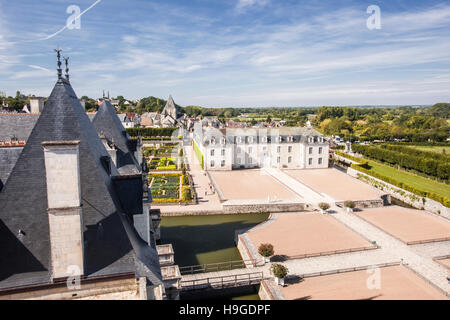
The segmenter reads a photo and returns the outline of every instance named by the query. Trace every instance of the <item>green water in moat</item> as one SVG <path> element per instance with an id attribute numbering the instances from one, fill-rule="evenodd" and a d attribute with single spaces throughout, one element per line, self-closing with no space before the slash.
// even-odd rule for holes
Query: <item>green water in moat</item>
<path id="1" fill-rule="evenodd" d="M 198 216 L 168 217 L 162 217 L 161 228 L 161 244 L 172 243 L 175 253 L 175 263 L 180 266 L 187 266 L 213 263 L 242 260 L 242 259 L 234 241 L 235 230 L 244 229 L 248 229 L 268 219 L 269 214 L 240 214 L 238 215 L 220 215 Z"/>

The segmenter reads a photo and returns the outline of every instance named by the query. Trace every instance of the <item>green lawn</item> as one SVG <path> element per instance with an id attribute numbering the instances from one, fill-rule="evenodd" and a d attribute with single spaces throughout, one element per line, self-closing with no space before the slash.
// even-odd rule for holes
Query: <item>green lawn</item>
<path id="1" fill-rule="evenodd" d="M 449 155 L 450 155 L 450 146 L 422 146 L 416 145 L 418 146 L 412 145 L 411 144 L 410 148 L 416 149 L 422 151 L 439 153 L 442 154 L 442 150 L 445 150 L 446 154 Z"/>
<path id="2" fill-rule="evenodd" d="M 450 197 L 450 186 L 446 184 L 442 183 L 416 175 L 415 174 L 399 170 L 372 160 L 368 160 L 368 164 L 372 167 L 370 170 L 396 180 L 400 182 L 406 183 L 413 187 L 426 191 L 432 192 L 446 197 Z"/>

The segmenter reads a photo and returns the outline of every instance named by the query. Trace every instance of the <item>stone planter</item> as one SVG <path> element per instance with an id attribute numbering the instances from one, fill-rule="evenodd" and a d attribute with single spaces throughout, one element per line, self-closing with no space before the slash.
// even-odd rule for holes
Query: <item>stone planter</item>
<path id="1" fill-rule="evenodd" d="M 270 257 L 263 257 L 263 262 L 265 263 L 269 263 L 270 261 Z"/>
<path id="2" fill-rule="evenodd" d="M 354 211 L 354 209 L 352 208 L 346 208 L 347 212 L 348 213 L 353 213 Z"/>
<path id="3" fill-rule="evenodd" d="M 279 286 L 284 286 L 285 284 L 284 282 L 285 278 L 281 278 L 275 277 L 275 280 L 276 284 L 281 285 Z"/>
<path id="4" fill-rule="evenodd" d="M 320 210 L 321 214 L 325 214 L 328 212 L 325 210 L 321 210 L 323 209 Z"/>

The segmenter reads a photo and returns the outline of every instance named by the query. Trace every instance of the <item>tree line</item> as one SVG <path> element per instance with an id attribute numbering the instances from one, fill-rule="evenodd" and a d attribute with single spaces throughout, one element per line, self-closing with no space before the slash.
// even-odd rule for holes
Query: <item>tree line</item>
<path id="1" fill-rule="evenodd" d="M 449 182 L 450 174 L 450 163 L 448 157 L 440 157 L 436 154 L 430 154 L 427 152 L 422 152 L 418 150 L 411 151 L 411 149 L 405 149 L 395 146 L 370 146 L 358 144 L 352 144 L 352 150 L 365 156 L 383 162 L 393 165 L 396 165 L 409 170 L 414 170 L 421 173 L 438 178 L 447 182 Z"/>

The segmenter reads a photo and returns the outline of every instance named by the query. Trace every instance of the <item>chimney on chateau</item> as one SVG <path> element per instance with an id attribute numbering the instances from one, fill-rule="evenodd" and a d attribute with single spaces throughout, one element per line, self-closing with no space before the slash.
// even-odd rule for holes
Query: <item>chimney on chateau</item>
<path id="1" fill-rule="evenodd" d="M 30 113 L 39 114 L 43 111 L 44 105 L 44 98 L 42 97 L 38 97 L 32 96 L 34 97 L 30 97 Z"/>
<path id="2" fill-rule="evenodd" d="M 83 239 L 83 229 L 81 199 L 80 174 L 79 153 L 79 141 L 55 141 L 51 142 L 41 142 L 44 150 L 46 177 L 48 208 L 51 254 L 52 275 L 53 279 L 66 278 L 70 276 L 80 276 L 84 274 Z"/>

